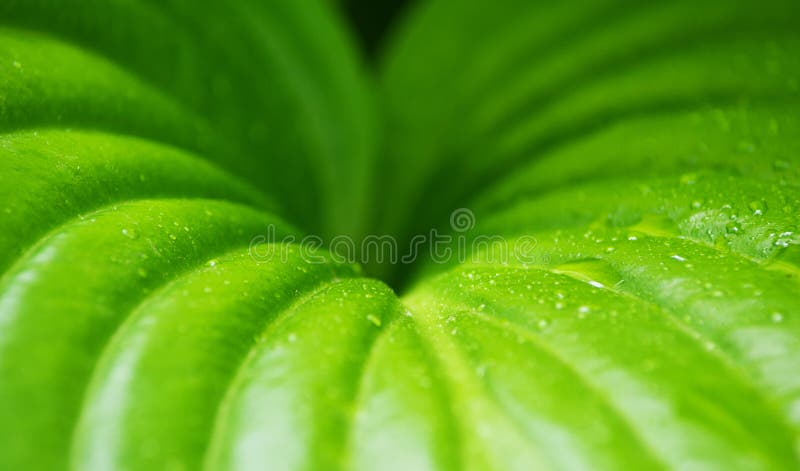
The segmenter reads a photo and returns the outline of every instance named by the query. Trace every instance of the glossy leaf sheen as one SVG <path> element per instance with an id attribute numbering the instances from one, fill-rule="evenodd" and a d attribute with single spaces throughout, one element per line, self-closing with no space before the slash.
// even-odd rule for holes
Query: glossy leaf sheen
<path id="1" fill-rule="evenodd" d="M 800 37 L 797 1 L 560 2 L 434 0 L 412 9 L 383 57 L 378 83 L 387 123 L 379 155 L 371 88 L 352 46 L 327 2 L 282 0 L 232 2 L 28 0 L 0 4 L 0 420 L 0 469 L 283 469 L 287 470 L 796 469 L 800 466 Z M 312 252 L 280 238 L 385 231 L 405 241 L 417 231 L 446 227 L 453 207 L 472 208 L 478 225 L 455 236 L 447 263 L 420 260 L 411 267 L 367 267 L 399 283 L 396 291 L 321 250 Z M 273 227 L 277 240 L 257 239 Z"/>

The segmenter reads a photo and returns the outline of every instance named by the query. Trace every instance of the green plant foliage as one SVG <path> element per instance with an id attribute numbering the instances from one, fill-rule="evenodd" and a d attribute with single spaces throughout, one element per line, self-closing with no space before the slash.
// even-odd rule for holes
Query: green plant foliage
<path id="1" fill-rule="evenodd" d="M 0 3 L 0 380 L 0 469 L 157 469 L 416 470 L 649 469 L 791 470 L 800 468 L 800 6 L 795 0 L 637 2 L 625 0 L 563 2 L 434 0 L 414 7 L 391 37 L 373 82 L 329 0 L 152 1 L 11 0 Z M 435 227 L 453 236 L 446 261 L 424 251 L 412 265 L 350 264 L 333 253 L 296 243 L 304 234 L 396 237 L 400 246 Z M 453 208 L 470 208 L 478 219 L 463 230 L 448 224 Z M 276 240 L 258 239 L 269 227 Z"/>
<path id="2" fill-rule="evenodd" d="M 4 28 L 0 33 L 4 101 L 0 103 L 0 127 L 10 130 L 25 127 L 82 127 L 145 138 L 188 149 L 249 181 L 281 202 L 287 213 L 310 230 L 328 234 L 363 229 L 359 218 L 365 211 L 371 157 L 375 141 L 370 92 L 350 44 L 324 4 L 308 2 L 237 0 L 223 3 L 182 0 L 159 1 L 9 0 L 0 5 Z"/>

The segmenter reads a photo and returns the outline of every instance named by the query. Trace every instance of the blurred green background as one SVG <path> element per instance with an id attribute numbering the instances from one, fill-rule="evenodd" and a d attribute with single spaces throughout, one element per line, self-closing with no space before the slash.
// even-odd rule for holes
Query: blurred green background
<path id="1" fill-rule="evenodd" d="M 381 48 L 386 34 L 392 27 L 405 9 L 415 2 L 406 0 L 384 0 L 380 1 L 368 0 L 339 0 L 343 9 L 359 39 L 362 46 L 368 56 L 374 59 Z"/>

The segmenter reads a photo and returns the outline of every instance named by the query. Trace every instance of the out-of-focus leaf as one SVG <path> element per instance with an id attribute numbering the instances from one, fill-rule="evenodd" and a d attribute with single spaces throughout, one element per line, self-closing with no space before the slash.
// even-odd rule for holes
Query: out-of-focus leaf
<path id="1" fill-rule="evenodd" d="M 306 229 L 324 234 L 362 231 L 375 137 L 371 93 L 347 37 L 324 1 L 299 2 L 238 0 L 230 2 L 161 1 L 11 0 L 0 5 L 4 28 L 0 33 L 0 72 L 4 78 L 0 92 L 0 128 L 7 130 L 35 127 L 82 128 L 141 137 L 189 149 L 252 183 L 281 203 L 288 217 Z"/>

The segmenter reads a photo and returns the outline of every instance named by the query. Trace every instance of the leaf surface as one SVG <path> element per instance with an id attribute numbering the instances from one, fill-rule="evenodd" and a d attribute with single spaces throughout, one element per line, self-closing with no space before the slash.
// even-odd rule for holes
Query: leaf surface
<path id="1" fill-rule="evenodd" d="M 655 469 L 797 469 L 800 465 L 800 154 L 798 5 L 794 0 L 645 3 L 622 0 L 596 0 L 580 5 L 507 0 L 487 3 L 438 0 L 414 7 L 393 38 L 379 71 L 381 114 L 374 111 L 371 84 L 330 4 L 284 0 L 230 2 L 38 0 L 0 4 L 0 361 L 0 469 L 303 469 L 404 470 Z M 413 266 L 365 266 L 391 283 L 392 289 L 334 253 L 300 243 L 304 235 L 389 233 L 405 248 L 412 235 L 440 227 L 450 242 L 422 250 Z M 450 211 L 468 207 L 476 217 L 465 230 L 447 226 Z"/>

